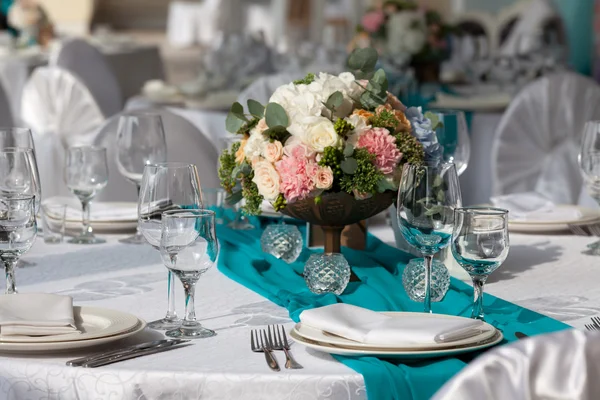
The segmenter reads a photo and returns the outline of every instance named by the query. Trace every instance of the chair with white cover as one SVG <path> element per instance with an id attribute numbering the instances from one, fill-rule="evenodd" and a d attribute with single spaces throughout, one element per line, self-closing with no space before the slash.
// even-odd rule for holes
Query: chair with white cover
<path id="1" fill-rule="evenodd" d="M 42 185 L 42 191 L 45 197 L 64 196 L 70 194 L 63 181 L 63 167 L 66 147 L 78 145 L 90 145 L 93 141 L 93 133 L 103 122 L 105 118 L 95 100 L 85 85 L 69 72 L 56 67 L 40 67 L 35 70 L 23 90 L 21 109 L 21 117 L 25 124 L 31 127 L 37 152 L 36 156 Z"/>
<path id="2" fill-rule="evenodd" d="M 123 107 L 123 101 L 122 92 L 116 75 L 104 55 L 96 48 L 83 39 L 72 38 L 65 41 L 60 45 L 56 53 L 51 56 L 51 64 L 69 71 L 76 76 L 89 90 L 99 106 L 104 116 L 108 118 L 122 111 Z"/>
<path id="3" fill-rule="evenodd" d="M 160 114 L 163 121 L 167 146 L 167 161 L 191 163 L 197 165 L 202 188 L 215 188 L 220 186 L 217 173 L 218 157 L 217 150 L 207 137 L 194 125 L 188 120 L 165 109 L 154 109 L 146 111 Z M 116 144 L 117 130 L 120 114 L 108 119 L 95 135 L 94 144 L 98 146 L 106 147 L 109 167 L 109 179 L 107 187 L 95 197 L 97 201 L 138 201 L 134 186 L 119 173 L 116 161 Z M 143 109 L 136 112 L 143 112 Z"/>
<path id="4" fill-rule="evenodd" d="M 11 126 L 15 125 L 14 122 L 15 119 L 13 117 L 9 100 L 7 95 L 2 84 L 0 84 L 0 126 Z"/>
<path id="5" fill-rule="evenodd" d="M 600 87 L 592 80 L 576 73 L 564 72 L 540 78 L 526 87 L 518 94 L 504 114 L 495 134 L 495 140 L 492 151 L 492 169 L 494 176 L 494 195 L 536 191 L 558 204 L 579 204 L 583 183 L 578 164 L 578 154 L 584 126 L 587 121 L 600 119 Z"/>
<path id="6" fill-rule="evenodd" d="M 600 335 L 596 332 L 584 332 L 577 330 L 567 330 L 555 334 L 539 336 L 516 342 L 490 351 L 473 361 L 457 375 L 443 386 L 433 398 L 435 400 L 452 400 L 456 399 L 467 400 L 501 400 L 596 399 L 600 390 L 600 365 L 597 361 L 600 357 Z"/>

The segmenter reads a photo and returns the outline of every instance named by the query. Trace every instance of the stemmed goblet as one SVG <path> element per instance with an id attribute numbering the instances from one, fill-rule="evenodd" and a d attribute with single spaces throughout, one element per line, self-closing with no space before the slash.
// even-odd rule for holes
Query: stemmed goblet
<path id="1" fill-rule="evenodd" d="M 600 204 L 600 121 L 591 121 L 586 123 L 584 130 L 579 157 L 579 163 L 585 185 L 589 194 L 596 202 Z M 596 255 L 600 255 L 600 240 L 588 245 L 589 251 L 584 252 L 587 254 Z"/>
<path id="2" fill-rule="evenodd" d="M 452 253 L 459 265 L 466 270 L 472 278 L 474 291 L 474 300 L 471 318 L 484 320 L 483 300 L 484 286 L 490 274 L 500 267 L 507 257 L 509 250 L 508 217 L 508 211 L 503 209 L 481 207 L 483 208 L 459 208 L 455 210 L 455 225 L 452 236 Z"/>
<path id="3" fill-rule="evenodd" d="M 39 205 L 41 194 L 41 189 L 34 152 L 32 148 L 24 148 L 6 147 L 0 149 L 0 197 L 4 198 L 22 195 L 29 195 L 34 196 L 36 209 Z"/>
<path id="4" fill-rule="evenodd" d="M 447 163 L 454 163 L 456 167 L 458 176 L 462 175 L 466 171 L 470 157 L 470 139 L 465 114 L 463 111 L 451 110 L 431 110 L 438 118 L 439 124 L 436 130 L 436 135 L 439 143 L 443 149 L 443 161 Z"/>
<path id="5" fill-rule="evenodd" d="M 160 250 L 164 265 L 180 279 L 183 285 L 185 296 L 185 316 L 180 327 L 166 332 L 166 336 L 188 339 L 194 339 L 210 337 L 216 335 L 214 331 L 205 328 L 196 320 L 195 305 L 195 286 L 200 277 L 213 266 L 216 261 L 219 250 L 215 226 L 215 213 L 209 210 L 199 209 L 197 210 L 178 210 L 166 211 L 162 215 Z"/>
<path id="6" fill-rule="evenodd" d="M 93 232 L 93 229 L 90 223 L 90 204 L 92 200 L 101 190 L 105 188 L 108 182 L 108 169 L 106 152 L 105 148 L 90 146 L 79 146 L 77 147 L 70 147 L 67 151 L 65 171 L 65 181 L 68 188 L 72 193 L 78 197 L 82 204 L 82 217 L 83 229 L 80 234 L 69 241 L 69 243 L 80 244 L 94 244 L 103 243 L 106 241 L 96 237 Z"/>
<path id="7" fill-rule="evenodd" d="M 27 195 L 4 198 L 0 198 L 0 259 L 4 265 L 6 277 L 6 294 L 10 294 L 17 293 L 15 275 L 15 271 L 19 258 L 31 248 L 35 240 L 37 233 L 37 227 L 35 215 L 35 196 Z"/>
<path id="8" fill-rule="evenodd" d="M 458 177 L 454 164 L 432 164 L 421 165 L 404 164 L 398 193 L 397 212 L 400 231 L 407 242 L 423 254 L 425 266 L 425 288 L 424 311 L 431 313 L 431 274 L 434 255 L 449 245 L 454 224 L 454 208 L 461 207 L 462 203 Z"/>
<path id="9" fill-rule="evenodd" d="M 131 112 L 120 116 L 117 132 L 117 151 L 116 160 L 119 171 L 123 177 L 135 185 L 139 196 L 142 177 L 145 166 L 162 162 L 166 162 L 167 154 L 166 143 L 162 120 L 160 114 L 148 112 Z M 138 227 L 135 235 L 119 241 L 123 243 L 134 244 L 143 244 L 145 240 Z"/>
<path id="10" fill-rule="evenodd" d="M 138 204 L 139 227 L 147 242 L 154 248 L 160 252 L 162 213 L 166 211 L 182 209 L 188 210 L 199 209 L 203 208 L 202 194 L 198 172 L 195 165 L 182 163 L 163 163 L 159 164 L 146 166 L 144 171 Z M 173 275 L 169 269 L 168 278 L 168 310 L 166 315 L 163 319 L 151 322 L 148 326 L 153 329 L 164 330 L 178 328 L 181 322 L 176 313 L 175 308 Z"/>

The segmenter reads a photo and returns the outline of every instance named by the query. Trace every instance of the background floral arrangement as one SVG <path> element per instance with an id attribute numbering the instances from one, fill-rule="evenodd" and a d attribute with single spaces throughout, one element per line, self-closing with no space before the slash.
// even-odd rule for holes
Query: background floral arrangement
<path id="1" fill-rule="evenodd" d="M 419 9 L 416 3 L 410 0 L 388 0 L 386 1 L 378 1 L 375 7 L 368 11 L 363 17 L 358 29 L 359 33 L 353 42 L 352 47 L 374 46 L 383 54 L 390 56 L 398 56 L 409 57 L 415 63 L 422 63 L 435 61 L 439 62 L 449 57 L 449 49 L 446 39 L 453 28 L 449 25 L 445 24 L 440 14 L 436 11 Z"/>
<path id="2" fill-rule="evenodd" d="M 219 177 L 222 185 L 228 193 L 228 204 L 234 204 L 245 198 L 244 213 L 252 215 L 260 214 L 262 200 L 270 201 L 278 212 L 289 203 L 310 198 L 319 203 L 322 194 L 330 192 L 345 192 L 361 199 L 390 190 L 398 190 L 402 164 L 440 160 L 442 151 L 435 134 L 437 122 L 433 114 L 423 114 L 420 108 L 407 108 L 392 94 L 388 92 L 388 83 L 384 70 L 374 71 L 377 60 L 377 51 L 371 48 L 355 50 L 349 57 L 348 65 L 352 72 L 345 72 L 337 76 L 326 74 L 308 74 L 305 78 L 280 87 L 274 92 L 268 104 L 264 106 L 253 100 L 248 101 L 246 113 L 242 104 L 233 103 L 226 121 L 228 131 L 240 135 L 240 140 L 220 155 Z"/>

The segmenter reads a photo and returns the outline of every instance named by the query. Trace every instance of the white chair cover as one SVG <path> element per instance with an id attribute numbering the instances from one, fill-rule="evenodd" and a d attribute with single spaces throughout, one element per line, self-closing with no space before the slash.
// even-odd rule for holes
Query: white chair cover
<path id="1" fill-rule="evenodd" d="M 35 145 L 38 150 L 36 154 L 42 187 L 42 191 L 45 197 L 62 196 L 70 194 L 63 181 L 63 171 L 65 152 L 65 148 L 76 145 L 88 145 L 93 143 L 93 132 L 105 121 L 102 113 L 88 89 L 71 73 L 56 67 L 41 67 L 36 69 L 23 90 L 21 110 L 23 122 L 32 129 Z"/>
<path id="2" fill-rule="evenodd" d="M 526 52 L 533 49 L 528 47 L 535 44 L 527 41 L 528 36 L 542 34 L 543 24 L 558 15 L 550 0 L 531 0 L 527 8 L 517 9 L 521 14 L 511 16 L 519 18 L 506 40 L 506 41 L 500 48 L 500 54 L 507 56 L 514 56 L 518 51 L 522 52 Z M 506 21 L 500 21 L 500 27 L 503 27 L 502 23 L 507 23 L 512 14 L 506 14 Z M 519 43 L 520 40 L 525 40 L 525 43 Z"/>
<path id="3" fill-rule="evenodd" d="M 11 109 L 10 103 L 7 95 L 2 84 L 0 84 L 0 126 L 15 126 L 14 120 Z"/>
<path id="4" fill-rule="evenodd" d="M 498 127 L 492 154 L 492 170 L 494 174 L 494 191 L 495 195 L 532 191 L 536 191 L 546 196 L 558 204 L 578 204 L 582 186 L 582 181 L 577 160 L 583 128 L 587 121 L 600 119 L 600 87 L 592 80 L 574 73 L 566 72 L 544 77 L 527 86 L 513 101 L 505 113 Z"/>
<path id="5" fill-rule="evenodd" d="M 51 56 L 52 63 L 74 74 L 89 90 L 99 106 L 106 118 L 121 112 L 123 108 L 123 102 L 121 90 L 118 80 L 115 73 L 110 66 L 104 55 L 97 49 L 83 39 L 71 39 L 64 42 L 58 49 L 57 53 Z"/>
<path id="6" fill-rule="evenodd" d="M 490 351 L 472 362 L 455 377 L 440 389 L 433 400 L 507 400 L 539 400 L 554 399 L 587 400 L 597 399 L 600 392 L 600 382 L 597 378 L 600 374 L 600 334 L 575 330 L 569 330 L 558 333 L 527 339 Z"/>
<path id="7" fill-rule="evenodd" d="M 158 112 L 163 120 L 167 146 L 168 161 L 192 163 L 198 167 L 202 188 L 212 188 L 219 187 L 219 180 L 217 175 L 218 155 L 216 150 L 209 140 L 200 132 L 198 128 L 184 118 L 164 109 L 154 109 L 153 112 Z M 116 162 L 116 134 L 120 115 L 115 115 L 104 123 L 102 127 L 98 130 L 94 141 L 96 145 L 106 147 L 109 166 L 109 181 L 107 187 L 97 196 L 96 201 L 137 201 L 137 195 L 132 184 L 124 179 L 119 172 Z"/>

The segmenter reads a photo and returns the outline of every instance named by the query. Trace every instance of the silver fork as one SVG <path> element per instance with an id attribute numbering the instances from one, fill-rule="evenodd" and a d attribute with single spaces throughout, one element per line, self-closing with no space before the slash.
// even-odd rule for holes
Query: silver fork
<path id="1" fill-rule="evenodd" d="M 591 318 L 593 325 L 595 325 L 600 331 L 600 318 L 598 317 L 593 317 Z"/>
<path id="2" fill-rule="evenodd" d="M 264 330 L 251 330 L 251 350 L 254 352 L 262 352 L 265 354 L 265 358 L 268 365 L 273 371 L 280 371 L 280 368 L 276 360 L 271 352 L 272 348 L 269 344 Z"/>
<path id="3" fill-rule="evenodd" d="M 290 347 L 287 338 L 284 327 L 282 326 L 278 326 L 270 325 L 268 328 L 268 336 L 269 340 L 272 345 L 274 350 L 279 350 L 284 351 L 286 356 L 286 360 L 285 367 L 288 369 L 301 369 L 304 367 L 296 361 L 293 357 L 290 351 Z"/>
<path id="4" fill-rule="evenodd" d="M 568 227 L 571 231 L 574 234 L 580 236 L 590 236 L 590 233 L 587 232 L 582 225 L 579 225 L 569 224 Z"/>
<path id="5" fill-rule="evenodd" d="M 596 331 L 600 330 L 600 327 L 599 327 L 594 324 L 585 324 L 585 328 L 589 331 Z"/>

